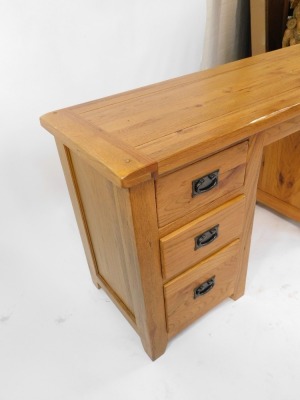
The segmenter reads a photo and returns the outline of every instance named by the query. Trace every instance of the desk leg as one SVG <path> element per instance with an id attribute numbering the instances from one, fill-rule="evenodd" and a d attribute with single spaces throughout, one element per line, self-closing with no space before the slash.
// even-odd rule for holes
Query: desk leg
<path id="1" fill-rule="evenodd" d="M 249 254 L 250 247 L 254 213 L 256 201 L 256 192 L 263 151 L 263 135 L 257 135 L 249 139 L 249 148 L 247 162 L 245 181 L 246 213 L 243 234 L 241 238 L 241 247 L 239 269 L 234 293 L 232 297 L 235 301 L 244 294 L 245 288 Z"/>
<path id="2" fill-rule="evenodd" d="M 300 222 L 300 131 L 265 147 L 264 152 L 262 166 L 258 184 L 257 201 L 290 218 Z"/>
<path id="3" fill-rule="evenodd" d="M 168 341 L 166 324 L 165 309 L 163 293 L 163 286 L 160 261 L 159 240 L 156 209 L 154 182 L 151 180 L 136 186 L 130 189 L 131 208 L 134 227 L 137 252 L 139 263 L 138 265 L 132 265 L 135 290 L 133 294 L 137 327 L 145 350 L 152 360 L 154 360 L 164 353 Z"/>

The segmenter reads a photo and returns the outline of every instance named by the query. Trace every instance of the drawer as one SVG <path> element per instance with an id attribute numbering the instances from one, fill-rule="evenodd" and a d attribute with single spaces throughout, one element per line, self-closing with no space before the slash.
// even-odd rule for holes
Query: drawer
<path id="1" fill-rule="evenodd" d="M 244 185 L 245 170 L 248 147 L 248 142 L 246 141 L 198 162 L 157 180 L 156 187 L 158 222 L 160 227 L 164 226 L 182 216 L 192 211 L 197 208 L 209 203 L 216 199 L 229 193 Z"/>
<path id="2" fill-rule="evenodd" d="M 165 279 L 169 279 L 189 268 L 227 244 L 238 238 L 242 230 L 244 220 L 245 206 L 245 196 L 241 195 L 208 213 L 161 239 L 160 243 L 163 275 Z"/>
<path id="3" fill-rule="evenodd" d="M 238 263 L 239 245 L 239 239 L 232 243 L 215 254 L 171 281 L 164 286 L 168 334 L 170 337 L 174 335 L 222 301 L 233 294 L 236 277 Z"/>

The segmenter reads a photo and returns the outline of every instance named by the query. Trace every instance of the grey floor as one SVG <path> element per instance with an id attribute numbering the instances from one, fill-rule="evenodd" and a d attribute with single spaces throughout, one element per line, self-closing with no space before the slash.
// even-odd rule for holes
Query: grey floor
<path id="1" fill-rule="evenodd" d="M 172 340 L 163 356 L 154 363 L 150 361 L 143 351 L 139 338 L 103 292 L 92 286 L 69 201 L 65 195 L 62 200 L 49 211 L 29 211 L 18 231 L 9 231 L 7 237 L 15 237 L 18 245 L 10 240 L 1 252 L 0 309 L 0 400 L 49 400 L 58 399 L 71 400 L 116 399 L 133 400 L 178 399 L 285 400 L 300 400 L 300 225 L 280 217 L 257 205 L 246 293 L 239 301 L 227 300 Z"/>

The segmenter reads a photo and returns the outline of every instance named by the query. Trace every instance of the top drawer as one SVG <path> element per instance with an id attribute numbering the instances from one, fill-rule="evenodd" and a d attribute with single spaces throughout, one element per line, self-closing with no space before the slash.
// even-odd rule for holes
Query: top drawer
<path id="1" fill-rule="evenodd" d="M 156 184 L 157 196 L 158 221 L 160 227 L 164 226 L 189 212 L 233 191 L 244 185 L 245 170 L 248 147 L 248 142 L 246 141 L 200 161 L 171 174 L 157 180 Z"/>

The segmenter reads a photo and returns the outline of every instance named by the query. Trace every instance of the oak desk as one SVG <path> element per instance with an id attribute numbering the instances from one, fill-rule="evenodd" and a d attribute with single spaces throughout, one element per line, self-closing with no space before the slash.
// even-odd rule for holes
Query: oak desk
<path id="1" fill-rule="evenodd" d="M 96 286 L 104 289 L 140 336 L 145 350 L 152 359 L 159 357 L 165 350 L 168 340 L 197 318 L 226 298 L 238 299 L 244 292 L 254 210 L 258 183 L 258 200 L 299 221 L 300 215 L 300 46 L 294 46 L 128 92 L 46 114 L 41 119 L 42 125 L 55 136 L 57 145 L 80 231 L 93 281 Z"/>

